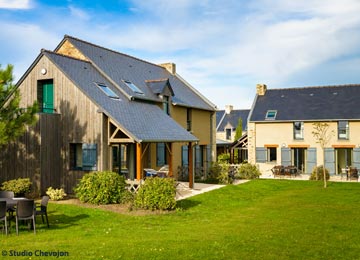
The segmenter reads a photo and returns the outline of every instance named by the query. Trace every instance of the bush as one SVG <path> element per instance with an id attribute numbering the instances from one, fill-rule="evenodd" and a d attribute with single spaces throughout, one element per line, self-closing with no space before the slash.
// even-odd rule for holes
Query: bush
<path id="1" fill-rule="evenodd" d="M 29 178 L 17 178 L 19 179 L 10 180 L 2 183 L 2 187 L 1 188 L 2 190 L 13 191 L 15 196 L 19 196 L 20 195 L 24 196 L 26 193 L 30 192 L 31 186 L 32 184 Z"/>
<path id="2" fill-rule="evenodd" d="M 176 197 L 176 193 L 175 180 L 168 178 L 160 178 L 156 177 L 154 178 L 147 178 L 142 186 L 141 185 L 135 197 L 134 206 L 138 208 L 154 210 L 158 209 L 159 210 L 171 210 L 175 208 L 176 204 L 175 195 Z"/>
<path id="3" fill-rule="evenodd" d="M 217 160 L 220 164 L 227 163 L 231 162 L 230 161 L 230 154 L 228 153 L 224 153 L 219 155 L 218 154 Z"/>
<path id="4" fill-rule="evenodd" d="M 248 163 L 243 163 L 238 169 L 237 173 L 235 174 L 235 178 L 238 179 L 252 179 L 259 178 L 259 177 L 261 174 L 259 170 L 255 165 Z"/>
<path id="5" fill-rule="evenodd" d="M 103 172 L 95 172 L 89 173 L 83 176 L 79 183 L 74 190 L 77 196 L 82 202 L 86 202 L 94 204 L 115 204 L 124 202 L 126 192 L 127 192 L 126 188 L 125 178 L 116 173 L 112 172 L 105 171 Z"/>
<path id="6" fill-rule="evenodd" d="M 62 189 L 55 189 L 51 187 L 50 186 L 46 192 L 46 193 L 50 198 L 52 200 L 56 200 L 54 201 L 61 200 L 67 195 L 64 191 L 64 189 L 60 188 Z"/>
<path id="7" fill-rule="evenodd" d="M 317 180 L 324 180 L 323 170 L 323 166 L 322 165 L 320 166 L 314 167 L 311 175 L 309 179 L 310 180 L 316 180 L 316 172 L 318 176 Z M 330 177 L 328 169 L 325 168 L 326 178 L 326 180 L 329 180 Z"/>

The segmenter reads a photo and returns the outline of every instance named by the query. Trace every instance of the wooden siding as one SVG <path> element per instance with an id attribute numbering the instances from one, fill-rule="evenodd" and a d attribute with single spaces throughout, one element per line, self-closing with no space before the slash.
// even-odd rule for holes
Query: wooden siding
<path id="1" fill-rule="evenodd" d="M 39 172 L 42 182 L 41 186 L 43 190 L 47 185 L 51 183 L 54 188 L 64 187 L 67 193 L 73 193 L 73 188 L 79 180 L 86 172 L 80 171 L 70 171 L 69 148 L 70 143 L 96 143 L 98 148 L 98 170 L 107 169 L 103 166 L 109 166 L 107 162 L 108 158 L 103 156 L 103 150 L 108 155 L 108 148 L 106 149 L 107 140 L 103 145 L 104 138 L 103 133 L 108 133 L 101 128 L 105 127 L 103 122 L 104 118 L 102 113 L 98 113 L 98 107 L 78 88 L 44 55 L 38 62 L 19 87 L 22 98 L 21 105 L 24 106 L 31 104 L 37 99 L 37 80 L 52 79 L 54 86 L 54 102 L 55 114 L 48 115 L 58 117 L 57 122 L 50 122 L 48 117 L 40 116 L 39 124 L 45 123 L 44 117 L 47 121 L 43 127 L 47 126 L 48 130 L 43 128 L 41 132 L 46 133 L 46 137 L 38 138 L 41 144 L 33 154 L 35 160 L 41 162 L 35 170 L 33 166 L 25 166 L 30 169 L 27 174 L 34 176 Z M 48 147 L 42 145 L 46 142 L 51 143 L 54 139 L 59 142 L 60 152 L 57 145 Z M 51 154 L 60 158 L 47 163 L 40 158 L 48 158 Z M 46 68 L 47 72 L 44 76 L 40 72 L 42 68 Z M 53 176 L 51 168 L 56 169 L 57 173 Z M 55 177 L 58 173 L 60 177 L 60 181 Z M 54 187 L 57 183 L 60 187 Z M 55 139 L 56 135 L 60 139 Z M 18 172 L 14 175 L 18 176 Z M 45 173 L 47 177 L 43 176 Z"/>
<path id="2" fill-rule="evenodd" d="M 63 44 L 57 51 L 57 53 L 67 56 L 70 56 L 79 59 L 87 61 L 89 60 L 74 46 L 67 40 L 63 43 Z"/>

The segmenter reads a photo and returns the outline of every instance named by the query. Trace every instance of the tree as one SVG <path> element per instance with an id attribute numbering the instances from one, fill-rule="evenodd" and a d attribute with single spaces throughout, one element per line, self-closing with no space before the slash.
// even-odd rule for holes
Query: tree
<path id="1" fill-rule="evenodd" d="M 333 130 L 329 132 L 329 125 L 328 123 L 320 122 L 315 122 L 317 123 L 313 123 L 313 129 L 312 134 L 316 140 L 316 141 L 320 146 L 322 150 L 323 156 L 323 170 L 324 188 L 328 187 L 327 186 L 326 174 L 325 161 L 325 147 L 327 146 L 331 139 L 334 134 L 334 130 Z M 317 176 L 316 179 L 318 179 Z"/>
<path id="2" fill-rule="evenodd" d="M 21 108 L 20 105 L 21 97 L 19 91 L 13 83 L 13 66 L 9 65 L 4 69 L 2 69 L 0 64 L 0 146 L 6 145 L 11 141 L 16 140 L 20 136 L 26 131 L 26 126 L 35 124 L 36 120 L 36 114 L 38 110 L 37 102 L 25 108 Z"/>
<path id="3" fill-rule="evenodd" d="M 236 126 L 236 130 L 234 140 L 238 140 L 242 135 L 242 118 L 239 118 L 237 128 Z"/>

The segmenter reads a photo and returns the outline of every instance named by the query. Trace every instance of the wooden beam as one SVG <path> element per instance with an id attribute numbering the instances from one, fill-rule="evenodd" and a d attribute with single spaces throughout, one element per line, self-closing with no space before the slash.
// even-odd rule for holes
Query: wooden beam
<path id="1" fill-rule="evenodd" d="M 189 165 L 188 166 L 189 184 L 189 188 L 191 188 L 191 190 L 194 186 L 194 181 L 193 168 L 193 153 L 192 144 L 193 143 L 189 142 L 188 147 L 188 161 Z"/>
<path id="2" fill-rule="evenodd" d="M 143 172 L 142 165 L 142 147 L 141 143 L 136 143 L 136 178 L 137 180 L 141 180 L 142 178 L 142 170 Z"/>
<path id="3" fill-rule="evenodd" d="M 166 146 L 168 150 L 169 154 L 169 158 L 168 163 L 169 169 L 168 176 L 172 176 L 170 177 L 174 176 L 173 171 L 173 158 L 172 147 L 172 143 L 167 143 Z"/>

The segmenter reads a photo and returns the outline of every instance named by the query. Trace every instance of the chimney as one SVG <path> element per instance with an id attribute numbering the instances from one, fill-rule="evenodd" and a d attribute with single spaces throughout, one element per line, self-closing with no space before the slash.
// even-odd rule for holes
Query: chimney
<path id="1" fill-rule="evenodd" d="M 267 88 L 268 87 L 264 84 L 257 84 L 256 87 L 256 93 L 261 96 L 265 95 Z"/>
<path id="2" fill-rule="evenodd" d="M 231 114 L 229 113 L 233 110 L 233 106 L 231 105 L 225 105 L 225 110 L 226 114 Z"/>
<path id="3" fill-rule="evenodd" d="M 176 73 L 176 64 L 172 63 L 165 63 L 161 64 L 158 64 L 163 67 L 170 72 L 170 73 L 175 75 Z"/>

